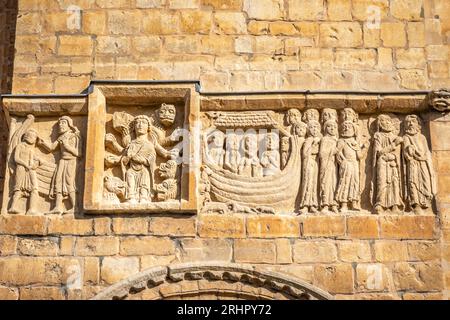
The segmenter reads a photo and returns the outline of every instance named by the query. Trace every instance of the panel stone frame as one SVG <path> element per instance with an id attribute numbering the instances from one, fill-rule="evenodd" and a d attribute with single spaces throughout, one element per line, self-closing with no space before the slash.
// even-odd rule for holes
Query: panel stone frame
<path id="1" fill-rule="evenodd" d="M 78 122 L 82 122 L 84 127 L 86 126 L 88 109 L 86 94 L 80 94 L 78 95 L 29 95 L 6 95 L 2 97 L 2 103 L 8 125 L 10 130 L 9 141 L 14 133 L 13 127 L 13 122 L 19 121 L 19 123 L 29 115 L 33 115 L 37 122 L 42 119 L 52 119 L 56 122 L 60 116 L 65 116 L 81 118 Z M 11 194 L 11 176 L 8 163 L 6 168 L 4 184 L 1 214 L 7 214 L 10 206 Z M 81 212 L 83 194 L 82 190 L 84 182 L 84 175 L 76 175 L 75 179 L 78 188 L 76 198 L 77 203 L 74 214 L 77 215 Z M 85 146 L 84 141 L 86 131 L 82 128 L 80 135 L 82 142 L 82 152 L 79 163 L 77 160 L 77 167 L 81 169 L 84 165 Z M 45 210 L 37 214 L 46 214 L 49 208 L 39 208 L 40 211 Z M 8 147 L 9 152 L 14 151 L 10 145 Z"/>
<path id="2" fill-rule="evenodd" d="M 97 214 L 143 213 L 162 212 L 195 213 L 197 209 L 197 197 L 196 193 L 197 179 L 195 164 L 198 153 L 195 143 L 195 127 L 199 112 L 198 93 L 194 84 L 147 84 L 101 83 L 91 85 L 88 100 L 89 107 L 88 118 L 86 161 L 86 175 L 84 193 L 84 209 L 86 213 Z M 184 107 L 184 114 L 183 127 L 189 132 L 190 138 L 188 144 L 189 157 L 182 165 L 181 174 L 181 192 L 180 201 L 168 202 L 154 202 L 141 205 L 113 204 L 103 204 L 103 183 L 105 148 L 105 118 L 108 106 L 112 104 L 122 105 L 125 112 L 128 105 L 145 105 L 151 103 L 182 103 Z"/>

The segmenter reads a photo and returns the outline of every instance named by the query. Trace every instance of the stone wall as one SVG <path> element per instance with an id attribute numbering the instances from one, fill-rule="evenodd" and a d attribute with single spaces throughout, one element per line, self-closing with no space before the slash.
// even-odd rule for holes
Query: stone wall
<path id="1" fill-rule="evenodd" d="M 83 91 L 92 79 L 161 80 L 200 79 L 203 91 L 306 90 L 320 89 L 380 91 L 427 90 L 450 86 L 449 62 L 450 6 L 447 0 L 228 0 L 18 0 L 12 92 L 19 94 L 75 93 Z M 436 216 L 395 215 L 381 216 L 365 214 L 352 215 L 281 217 L 268 215 L 214 214 L 191 216 L 173 214 L 81 217 L 18 216 L 0 215 L 0 299 L 88 299 L 107 287 L 150 267 L 171 265 L 181 262 L 218 261 L 230 263 L 248 263 L 258 268 L 291 275 L 342 299 L 448 299 L 450 290 L 450 186 L 450 145 L 440 137 L 450 134 L 449 116 L 444 116 L 430 123 L 431 146 L 439 183 Z M 373 18 L 380 9 L 381 25 L 372 29 Z M 1 132 L 5 137 L 8 131 L 3 120 Z"/>

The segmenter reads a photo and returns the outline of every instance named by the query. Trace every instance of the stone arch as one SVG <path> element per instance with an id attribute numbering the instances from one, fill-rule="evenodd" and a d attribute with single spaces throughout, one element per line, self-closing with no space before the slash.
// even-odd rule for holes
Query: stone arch
<path id="1" fill-rule="evenodd" d="M 213 262 L 214 263 L 185 263 L 162 267 L 153 267 L 119 282 L 107 288 L 91 299 L 98 300 L 118 300 L 127 299 L 131 300 L 142 299 L 146 300 L 175 299 L 264 299 L 271 300 L 276 299 L 297 300 L 328 300 L 334 298 L 330 294 L 309 284 L 287 275 L 269 271 L 262 271 L 251 265 Z"/>

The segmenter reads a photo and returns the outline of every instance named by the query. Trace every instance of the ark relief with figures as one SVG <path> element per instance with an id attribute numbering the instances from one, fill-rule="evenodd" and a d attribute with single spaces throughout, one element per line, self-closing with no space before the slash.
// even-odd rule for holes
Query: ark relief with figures
<path id="1" fill-rule="evenodd" d="M 2 213 L 13 215 L 63 215 L 83 212 L 90 214 L 179 212 L 184 213 L 230 213 L 286 215 L 359 213 L 390 214 L 433 214 L 436 206 L 437 180 L 432 157 L 430 122 L 446 115 L 449 104 L 449 93 L 444 90 L 430 93 L 393 96 L 320 94 L 309 97 L 305 94 L 234 96 L 201 96 L 194 86 L 132 85 L 95 85 L 90 93 L 82 97 L 41 99 L 38 104 L 31 98 L 7 97 L 3 101 L 9 120 L 10 132 Z"/>

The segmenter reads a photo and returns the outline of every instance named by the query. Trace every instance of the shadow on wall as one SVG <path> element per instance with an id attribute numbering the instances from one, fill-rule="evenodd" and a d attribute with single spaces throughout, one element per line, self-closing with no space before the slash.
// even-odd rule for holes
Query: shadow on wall
<path id="1" fill-rule="evenodd" d="M 2 94 L 11 93 L 12 87 L 13 66 L 15 51 L 15 34 L 18 11 L 18 0 L 0 0 L 0 93 Z M 3 189 L 3 181 L 4 177 L 6 149 L 7 145 L 6 141 L 8 136 L 8 132 L 4 114 L 0 107 L 0 186 L 0 196 L 2 195 Z"/>

